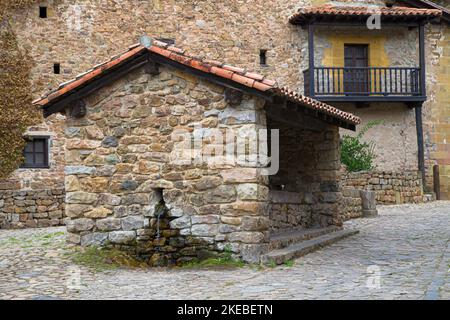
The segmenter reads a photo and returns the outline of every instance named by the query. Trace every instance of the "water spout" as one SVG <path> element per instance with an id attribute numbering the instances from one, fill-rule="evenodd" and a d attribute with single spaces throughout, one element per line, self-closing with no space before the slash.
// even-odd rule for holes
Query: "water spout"
<path id="1" fill-rule="evenodd" d="M 161 216 L 165 213 L 166 209 L 164 205 L 164 203 L 160 202 L 155 207 L 155 213 L 157 217 L 156 228 L 156 240 L 159 240 L 160 236 L 160 220 Z"/>

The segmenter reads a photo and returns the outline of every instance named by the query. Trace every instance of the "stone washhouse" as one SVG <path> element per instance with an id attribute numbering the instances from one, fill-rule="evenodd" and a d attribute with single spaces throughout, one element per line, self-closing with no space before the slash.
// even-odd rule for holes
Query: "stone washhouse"
<path id="1" fill-rule="evenodd" d="M 162 40 L 212 59 L 219 59 L 277 80 L 279 85 L 294 88 L 296 92 L 358 116 L 361 120 L 359 132 L 371 121 L 381 121 L 363 136 L 363 141 L 376 143 L 376 156 L 372 170 L 354 172 L 343 167 L 340 180 L 343 198 L 341 212 L 344 220 L 363 216 L 361 191 L 375 191 L 377 204 L 392 204 L 413 203 L 450 198 L 450 129 L 448 125 L 450 95 L 448 70 L 450 25 L 450 10 L 432 1 L 414 0 L 387 1 L 383 0 L 290 0 L 266 2 L 256 7 L 254 1 L 230 0 L 226 2 L 202 1 L 145 1 L 123 0 L 118 3 L 105 0 L 53 1 L 42 0 L 28 5 L 11 13 L 10 25 L 19 47 L 31 52 L 30 93 L 34 98 L 120 52 L 145 31 Z M 64 182 L 66 138 L 73 139 L 79 136 L 77 131 L 65 125 L 66 115 L 57 111 L 24 132 L 26 161 L 7 178 L 0 180 L 0 229 L 55 226 L 65 224 L 65 197 Z M 380 17 L 381 29 L 367 29 L 366 21 L 375 12 Z M 341 136 L 359 133 L 341 126 L 339 132 Z M 277 187 L 288 186 L 281 182 Z"/>
<path id="2" fill-rule="evenodd" d="M 59 88 L 33 103 L 42 108 L 45 116 L 60 112 L 66 116 L 64 128 L 66 142 L 65 161 L 66 222 L 69 242 L 83 246 L 94 245 L 113 245 L 148 258 L 153 265 L 178 263 L 228 248 L 245 261 L 255 262 L 273 259 L 280 263 L 288 258 L 282 251 L 282 247 L 288 245 L 286 236 L 295 231 L 303 239 L 332 233 L 334 239 L 352 234 L 342 229 L 339 147 L 339 127 L 354 130 L 360 119 L 353 115 L 285 88 L 261 75 L 215 61 L 202 60 L 164 42 L 142 36 L 140 43 L 130 47 L 127 51 L 63 84 Z M 271 143 L 279 143 L 278 170 L 269 175 L 267 168 L 274 163 L 275 154 L 271 151 L 272 163 L 263 165 L 251 145 L 262 129 L 270 129 L 264 148 L 273 150 Z M 232 159 L 224 160 L 215 148 L 215 161 L 176 161 L 206 153 L 218 145 L 230 146 L 236 141 Z M 193 147 L 176 133 L 180 131 L 201 136 L 201 143 Z M 223 140 L 217 141 L 211 133 L 215 130 L 224 133 Z M 272 136 L 271 129 L 278 129 L 278 141 Z"/>

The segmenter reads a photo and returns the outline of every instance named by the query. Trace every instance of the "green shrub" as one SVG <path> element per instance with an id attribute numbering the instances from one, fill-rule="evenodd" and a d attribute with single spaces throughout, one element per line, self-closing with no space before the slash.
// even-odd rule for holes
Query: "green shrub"
<path id="1" fill-rule="evenodd" d="M 341 163 L 345 165 L 348 171 L 353 172 L 367 170 L 371 170 L 375 168 L 373 162 L 376 157 L 375 150 L 375 144 L 373 141 L 365 142 L 361 141 L 363 137 L 367 132 L 371 128 L 382 123 L 382 120 L 375 120 L 367 123 L 356 136 L 343 135 L 341 141 Z"/>

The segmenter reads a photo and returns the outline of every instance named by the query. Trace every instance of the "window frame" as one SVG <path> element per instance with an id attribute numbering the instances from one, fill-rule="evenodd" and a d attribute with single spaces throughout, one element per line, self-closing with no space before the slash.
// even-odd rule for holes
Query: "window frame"
<path id="1" fill-rule="evenodd" d="M 26 142 L 27 143 L 36 140 L 43 140 L 44 142 L 44 148 L 43 152 L 44 158 L 44 164 L 42 165 L 32 164 L 34 165 L 27 164 L 25 163 L 25 159 L 24 160 L 20 167 L 22 169 L 49 169 L 50 167 L 50 153 L 49 155 L 50 147 L 50 136 L 44 136 L 38 135 L 40 136 L 25 136 L 24 138 Z M 35 153 L 34 149 L 34 143 L 33 146 L 33 158 Z M 25 150 L 25 149 L 24 147 L 23 154 L 25 158 Z M 32 159 L 35 160 L 35 158 Z"/>

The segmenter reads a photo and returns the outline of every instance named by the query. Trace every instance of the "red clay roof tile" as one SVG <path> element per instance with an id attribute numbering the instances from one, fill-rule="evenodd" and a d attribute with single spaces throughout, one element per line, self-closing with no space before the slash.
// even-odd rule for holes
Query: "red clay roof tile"
<path id="1" fill-rule="evenodd" d="M 258 81 L 262 81 L 264 78 L 264 76 L 259 74 L 250 72 L 246 72 L 245 75 L 246 77 L 254 79 Z"/>
<path id="2" fill-rule="evenodd" d="M 185 50 L 182 49 L 174 46 L 170 46 L 166 48 L 169 50 L 177 53 L 178 53 L 182 55 L 184 54 Z"/>
<path id="3" fill-rule="evenodd" d="M 329 16 L 327 17 L 336 16 L 369 16 L 376 13 L 386 17 L 437 17 L 442 15 L 442 11 L 437 9 L 422 9 L 396 6 L 392 7 L 380 6 L 356 6 L 342 5 L 324 4 L 324 5 L 304 7 L 300 8 L 297 13 L 296 13 L 289 18 L 289 22 L 295 24 L 301 23 L 313 16 Z"/>
<path id="4" fill-rule="evenodd" d="M 215 60 L 204 60 L 205 63 L 218 67 L 222 67 L 223 63 L 219 61 Z"/>
<path id="5" fill-rule="evenodd" d="M 245 73 L 245 69 L 229 65 L 225 64 L 222 67 L 225 69 L 232 71 L 236 73 L 244 74 Z"/>
<path id="6" fill-rule="evenodd" d="M 248 72 L 241 68 L 224 64 L 218 61 L 202 60 L 192 55 L 186 54 L 184 50 L 173 46 L 169 46 L 161 41 L 154 40 L 151 46 L 147 48 L 141 45 L 133 46 L 126 52 L 116 56 L 113 60 L 108 61 L 68 82 L 46 96 L 36 100 L 32 103 L 45 107 L 56 99 L 61 99 L 69 92 L 101 76 L 103 72 L 113 68 L 138 54 L 147 50 L 171 60 L 189 67 L 227 79 L 262 92 L 269 92 L 286 98 L 309 108 L 324 112 L 337 118 L 355 125 L 360 123 L 360 119 L 350 113 L 345 112 L 321 102 L 302 95 L 286 88 L 279 88 L 276 82 L 256 73 Z"/>
<path id="7" fill-rule="evenodd" d="M 231 79 L 234 73 L 232 71 L 228 70 L 218 67 L 212 66 L 211 69 L 211 73 L 215 74 L 216 75 L 227 79 Z"/>
<path id="8" fill-rule="evenodd" d="M 196 60 L 192 59 L 190 65 L 194 68 L 200 70 L 204 72 L 209 73 L 211 72 L 211 68 L 212 68 L 210 65 L 206 64 L 201 61 Z"/>
<path id="9" fill-rule="evenodd" d="M 273 88 L 271 87 L 273 86 L 270 86 L 266 84 L 262 83 L 258 81 L 255 81 L 253 85 L 253 89 L 254 88 L 257 90 L 262 91 L 266 91 Z"/>
<path id="10" fill-rule="evenodd" d="M 234 73 L 231 79 L 232 80 L 239 83 L 251 88 L 252 87 L 254 86 L 255 80 L 241 75 L 237 73 Z"/>

